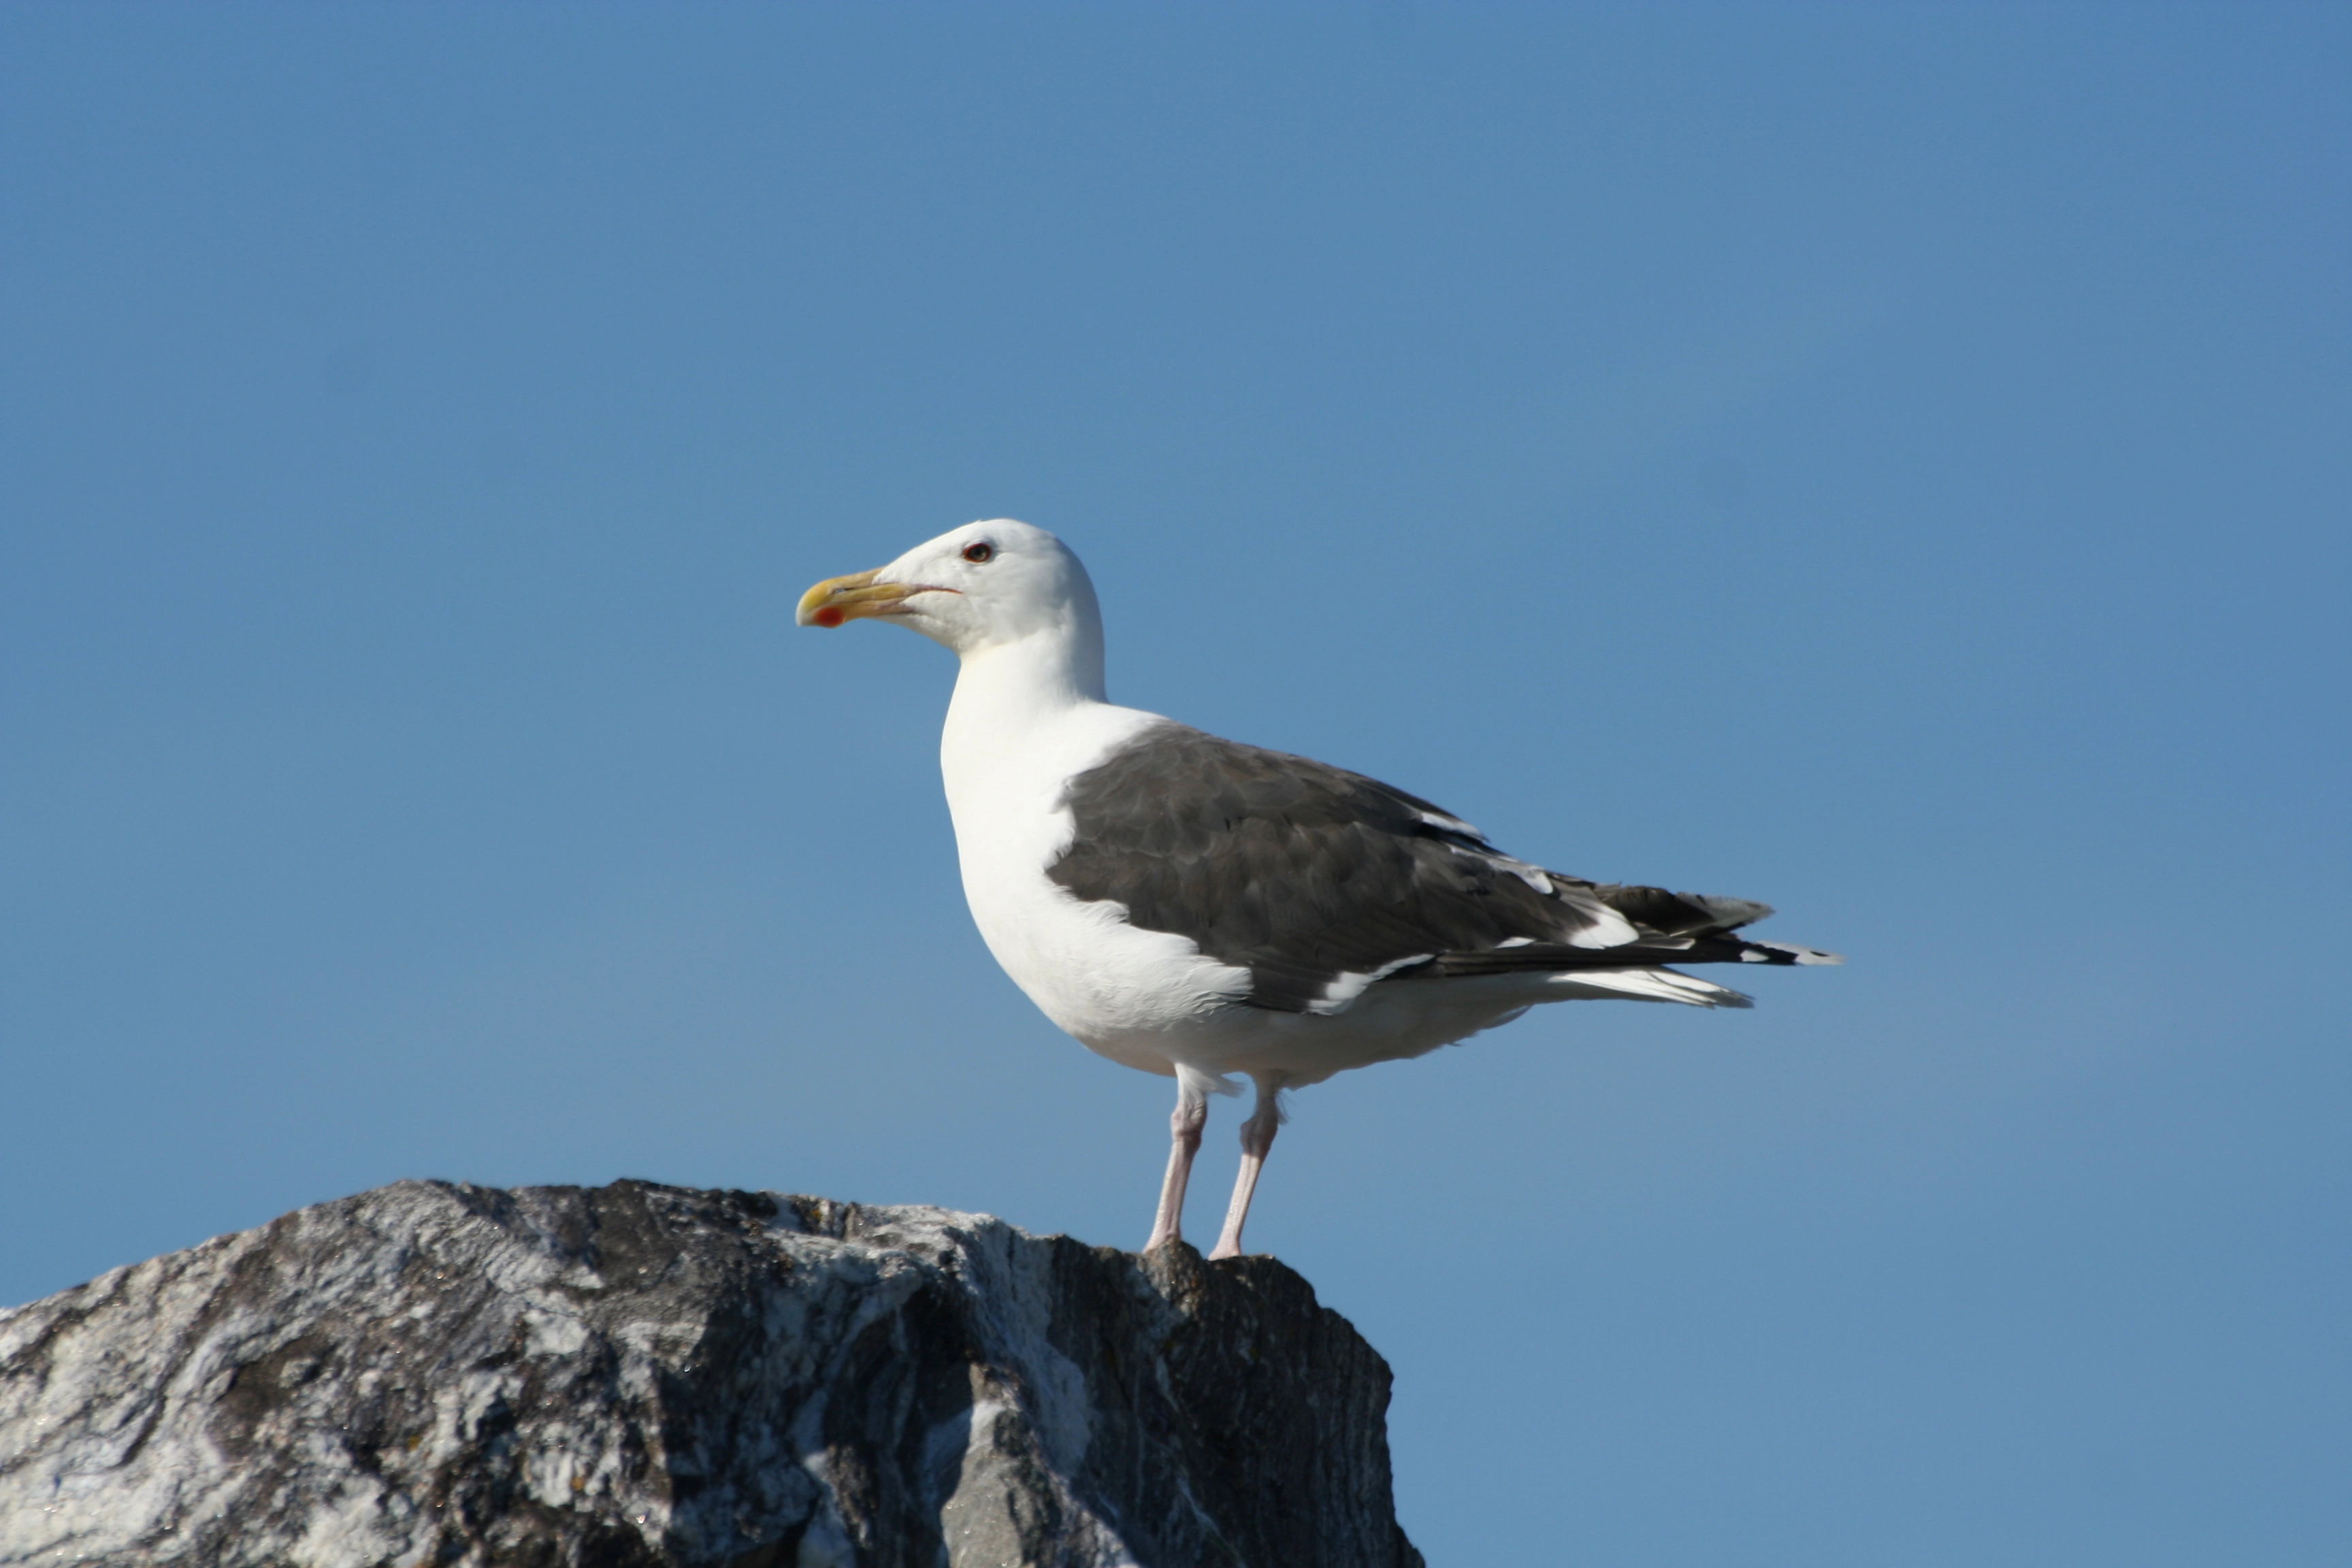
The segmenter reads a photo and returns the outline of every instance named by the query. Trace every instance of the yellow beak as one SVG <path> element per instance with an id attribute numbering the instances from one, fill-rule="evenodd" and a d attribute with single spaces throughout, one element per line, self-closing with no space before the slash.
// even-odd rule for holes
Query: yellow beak
<path id="1" fill-rule="evenodd" d="M 806 592 L 799 602 L 795 622 L 802 626 L 836 627 L 852 619 L 897 614 L 896 606 L 910 594 L 922 591 L 919 586 L 893 584 L 874 584 L 879 568 L 820 582 Z"/>

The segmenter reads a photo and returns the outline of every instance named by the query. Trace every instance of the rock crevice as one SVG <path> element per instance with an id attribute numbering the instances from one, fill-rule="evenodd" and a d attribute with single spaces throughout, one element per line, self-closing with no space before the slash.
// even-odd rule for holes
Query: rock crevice
<path id="1" fill-rule="evenodd" d="M 1390 1374 L 1379 1356 L 1295 1274 L 1268 1258 L 1209 1265 L 1181 1246 L 1143 1257 L 1026 1233 L 986 1215 L 643 1184 L 504 1190 L 410 1181 L 285 1215 L 267 1226 L 157 1258 L 0 1316 L 0 1561 L 248 1565 L 530 1564 L 537 1568 L 904 1568 L 979 1564 L 1401 1568 L 1422 1562 L 1394 1521 L 1384 1423 Z"/>

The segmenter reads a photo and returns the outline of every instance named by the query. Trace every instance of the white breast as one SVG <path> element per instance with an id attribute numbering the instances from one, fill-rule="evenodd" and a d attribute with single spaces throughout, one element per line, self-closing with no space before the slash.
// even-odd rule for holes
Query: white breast
<path id="1" fill-rule="evenodd" d="M 1076 825 L 1061 796 L 1067 778 L 1098 763 L 1158 717 L 1094 700 L 1057 705 L 1044 711 L 981 700 L 967 670 L 943 737 L 942 767 L 968 904 L 984 941 L 1004 971 L 1054 1023 L 1087 1045 L 1129 1065 L 1166 1072 L 1169 1058 L 1162 1048 L 1250 990 L 1248 972 L 1208 959 L 1186 938 L 1129 926 L 1122 905 L 1081 901 L 1048 878 L 1047 869 L 1070 844 Z"/>

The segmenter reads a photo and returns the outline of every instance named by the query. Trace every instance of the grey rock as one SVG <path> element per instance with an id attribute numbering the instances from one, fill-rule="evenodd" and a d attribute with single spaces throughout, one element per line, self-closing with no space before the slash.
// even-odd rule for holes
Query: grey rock
<path id="1" fill-rule="evenodd" d="M 1402 1568 L 1422 1561 L 1394 1521 L 1384 1426 L 1391 1378 L 1382 1360 L 1289 1268 L 1263 1257 L 1209 1265 L 1182 1247 L 1143 1257 L 1022 1232 L 987 1215 L 641 1184 L 512 1190 L 410 1181 L 299 1212 L 0 1314 L 0 1563 L 242 1565 L 515 1564 L 541 1568 L 856 1568 L 985 1564 Z"/>

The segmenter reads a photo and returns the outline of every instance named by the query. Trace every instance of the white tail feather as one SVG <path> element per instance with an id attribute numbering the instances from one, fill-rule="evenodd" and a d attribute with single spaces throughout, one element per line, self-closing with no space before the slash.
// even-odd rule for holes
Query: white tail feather
<path id="1" fill-rule="evenodd" d="M 1568 993 L 1566 999 L 1630 998 L 1712 1007 L 1750 1008 L 1753 999 L 1741 993 L 1673 971 L 1654 968 L 1580 969 L 1552 973 L 1545 977 L 1549 988 Z"/>

